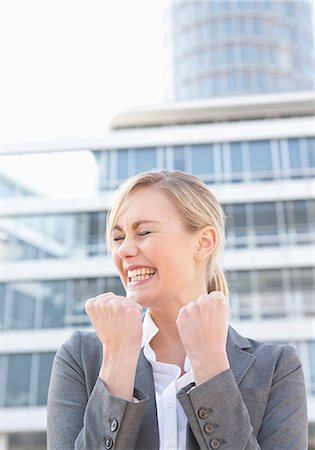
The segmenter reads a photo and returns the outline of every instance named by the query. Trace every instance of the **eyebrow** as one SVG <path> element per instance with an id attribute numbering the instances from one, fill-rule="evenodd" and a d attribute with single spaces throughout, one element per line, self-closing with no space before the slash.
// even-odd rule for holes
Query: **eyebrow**
<path id="1" fill-rule="evenodd" d="M 153 220 L 137 220 L 139 221 L 135 221 L 132 225 L 132 229 L 134 230 L 137 229 L 140 225 L 145 224 L 151 223 L 152 224 L 159 224 L 160 222 Z M 113 230 L 123 231 L 123 230 L 117 223 L 113 228 Z"/>

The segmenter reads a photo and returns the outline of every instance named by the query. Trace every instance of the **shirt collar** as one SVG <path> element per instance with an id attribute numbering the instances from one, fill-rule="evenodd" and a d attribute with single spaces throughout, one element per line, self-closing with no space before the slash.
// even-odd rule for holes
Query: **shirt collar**
<path id="1" fill-rule="evenodd" d="M 143 330 L 142 343 L 141 347 L 144 348 L 144 353 L 147 359 L 151 360 L 156 361 L 156 357 L 154 352 L 149 344 L 153 337 L 158 333 L 159 329 L 154 322 L 148 310 L 146 310 L 143 321 Z M 186 355 L 184 366 L 185 373 L 191 369 L 191 364 L 189 359 Z"/>

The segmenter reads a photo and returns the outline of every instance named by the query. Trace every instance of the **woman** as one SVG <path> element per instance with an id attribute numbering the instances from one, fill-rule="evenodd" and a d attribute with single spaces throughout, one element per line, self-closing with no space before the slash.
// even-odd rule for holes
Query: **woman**
<path id="1" fill-rule="evenodd" d="M 227 284 L 218 260 L 224 244 L 224 220 L 220 206 L 207 187 L 199 179 L 181 172 L 158 171 L 140 174 L 127 181 L 120 189 L 108 220 L 107 237 L 112 253 L 112 257 L 126 291 L 126 297 L 106 293 L 86 301 L 86 311 L 96 332 L 75 332 L 57 353 L 53 368 L 48 400 L 48 449 L 114 449 L 118 450 L 139 449 L 224 449 L 228 450 L 281 449 L 304 450 L 306 446 L 306 406 L 304 380 L 300 363 L 292 347 L 261 343 L 242 337 L 228 325 Z M 142 308 L 146 311 L 142 323 Z"/>

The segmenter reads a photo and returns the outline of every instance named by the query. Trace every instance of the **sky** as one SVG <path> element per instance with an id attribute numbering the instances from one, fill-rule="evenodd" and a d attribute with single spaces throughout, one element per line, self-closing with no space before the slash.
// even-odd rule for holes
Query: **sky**
<path id="1" fill-rule="evenodd" d="M 158 103 L 163 100 L 163 49 L 162 12 L 165 1 L 69 1 L 20 1 L 8 0 L 1 3 L 2 52 L 1 143 L 20 143 L 101 137 L 107 135 L 109 123 L 118 112 L 134 106 Z M 69 168 L 72 162 L 71 155 L 48 155 L 41 159 L 14 157 L 2 157 L 2 168 L 56 198 L 85 195 L 92 189 L 91 178 L 94 168 L 89 156 L 82 151 L 81 160 L 76 159 L 76 173 L 72 175 L 72 186 L 69 186 Z M 55 182 L 52 167 L 58 169 L 59 188 Z M 47 168 L 51 169 L 46 176 L 40 172 Z"/>

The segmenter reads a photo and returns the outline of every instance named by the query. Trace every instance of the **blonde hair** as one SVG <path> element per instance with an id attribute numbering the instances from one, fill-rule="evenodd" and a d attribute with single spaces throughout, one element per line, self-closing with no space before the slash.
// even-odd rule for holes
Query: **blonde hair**
<path id="1" fill-rule="evenodd" d="M 193 232 L 199 230 L 208 225 L 214 228 L 217 234 L 217 241 L 215 249 L 208 261 L 207 274 L 208 279 L 207 282 L 208 293 L 215 290 L 223 292 L 228 297 L 228 285 L 219 261 L 224 245 L 224 225 L 225 221 L 222 209 L 218 201 L 208 188 L 199 178 L 181 171 L 158 170 L 141 173 L 125 181 L 119 188 L 112 208 L 107 217 L 107 228 L 106 232 L 108 245 L 111 249 L 112 233 L 120 208 L 131 192 L 137 188 L 144 187 L 155 186 L 166 194 L 178 210 L 183 220 L 185 226 L 187 230 Z"/>

